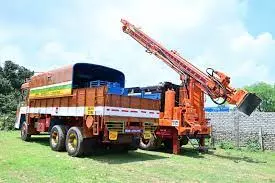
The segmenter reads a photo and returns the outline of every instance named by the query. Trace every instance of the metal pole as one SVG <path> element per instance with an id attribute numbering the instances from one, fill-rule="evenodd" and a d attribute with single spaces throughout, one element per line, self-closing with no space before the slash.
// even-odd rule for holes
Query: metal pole
<path id="1" fill-rule="evenodd" d="M 264 151 L 263 141 L 262 134 L 262 127 L 260 127 L 259 130 L 259 135 L 258 133 L 259 137 L 259 144 L 262 151 Z"/>
<path id="2" fill-rule="evenodd" d="M 237 111 L 233 112 L 235 113 L 233 118 L 234 122 L 234 132 L 235 144 L 238 149 L 240 146 L 240 140 L 239 123 L 240 113 Z"/>

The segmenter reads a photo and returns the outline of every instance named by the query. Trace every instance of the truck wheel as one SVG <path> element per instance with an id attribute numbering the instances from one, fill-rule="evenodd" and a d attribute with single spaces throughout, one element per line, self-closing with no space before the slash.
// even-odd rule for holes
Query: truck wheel
<path id="1" fill-rule="evenodd" d="M 143 136 L 140 140 L 139 148 L 145 150 L 155 150 L 159 148 L 161 144 L 161 140 L 157 138 L 153 135 L 152 136 L 150 139 L 144 139 Z"/>
<path id="2" fill-rule="evenodd" d="M 57 151 L 64 151 L 65 149 L 65 145 L 66 131 L 65 126 L 61 125 L 56 125 L 52 127 L 50 134 L 50 146 L 52 150 Z"/>
<path id="3" fill-rule="evenodd" d="M 66 149 L 69 155 L 74 157 L 78 157 L 82 155 L 84 151 L 83 137 L 82 132 L 82 128 L 76 127 L 71 127 L 67 133 L 66 140 Z"/>
<path id="4" fill-rule="evenodd" d="M 21 127 L 21 139 L 24 141 L 29 141 L 31 137 L 30 133 L 29 135 L 28 132 L 28 126 L 26 122 L 23 122 L 22 126 Z"/>
<path id="5" fill-rule="evenodd" d="M 132 137 L 132 143 L 126 146 L 127 151 L 131 150 L 132 151 L 137 150 L 139 146 L 140 142 L 140 138 L 138 137 Z"/>

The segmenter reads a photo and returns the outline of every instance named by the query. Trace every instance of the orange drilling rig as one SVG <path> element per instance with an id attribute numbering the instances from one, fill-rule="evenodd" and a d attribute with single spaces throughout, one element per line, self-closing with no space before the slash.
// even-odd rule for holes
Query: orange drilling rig
<path id="1" fill-rule="evenodd" d="M 141 139 L 140 147 L 143 149 L 155 149 L 159 147 L 161 143 L 164 143 L 166 147 L 172 148 L 174 154 L 179 154 L 181 145 L 186 145 L 189 139 L 197 139 L 201 148 L 205 146 L 205 138 L 209 138 L 211 129 L 208 121 L 205 116 L 204 106 L 205 98 L 205 94 L 209 96 L 215 104 L 223 104 L 227 102 L 230 104 L 236 105 L 237 109 L 249 116 L 257 107 L 261 103 L 261 99 L 254 94 L 241 89 L 238 90 L 230 86 L 230 77 L 223 73 L 210 68 L 207 69 L 205 73 L 183 58 L 175 51 L 170 51 L 158 43 L 132 24 L 127 21 L 122 19 L 121 22 L 123 24 L 122 28 L 123 32 L 129 35 L 144 47 L 146 48 L 146 52 L 153 54 L 164 62 L 179 74 L 182 82 L 180 86 L 169 84 L 162 87 L 163 91 L 161 97 L 161 107 L 159 117 L 159 125 L 155 132 L 155 135 L 149 139 L 151 140 Z"/>

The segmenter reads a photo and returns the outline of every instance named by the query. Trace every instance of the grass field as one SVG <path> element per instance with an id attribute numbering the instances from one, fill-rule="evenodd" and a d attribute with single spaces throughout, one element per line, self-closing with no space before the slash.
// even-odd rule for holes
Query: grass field
<path id="1" fill-rule="evenodd" d="M 106 154 L 86 157 L 84 158 L 73 158 L 68 156 L 66 152 L 55 152 L 50 149 L 47 136 L 42 136 L 34 137 L 31 142 L 22 142 L 19 137 L 19 132 L 0 132 L 0 182 L 275 182 L 275 152 L 249 152 L 233 150 L 226 150 L 219 149 L 211 151 L 207 154 L 201 154 L 191 148 L 183 150 L 181 155 L 174 155 L 161 152 L 149 152 L 140 150 L 123 154 Z"/>

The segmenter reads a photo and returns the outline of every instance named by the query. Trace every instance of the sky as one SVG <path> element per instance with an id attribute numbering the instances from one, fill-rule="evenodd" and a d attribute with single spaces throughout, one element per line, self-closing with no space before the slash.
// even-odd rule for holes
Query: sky
<path id="1" fill-rule="evenodd" d="M 27 0 L 0 0 L 0 61 L 3 65 L 4 60 L 11 60 L 17 63 L 37 72 L 41 72 L 79 62 L 88 62 L 108 66 L 124 72 L 126 79 L 126 87 L 154 85 L 164 81 L 171 81 L 175 83 L 180 83 L 179 76 L 161 61 L 145 52 L 145 49 L 122 31 L 120 19 L 124 18 L 140 28 L 150 36 L 159 42 L 169 50 L 177 50 L 185 58 L 204 71 L 208 67 L 224 72 L 231 77 L 232 86 L 240 87 L 262 81 L 274 84 L 275 78 L 275 38 L 275 1 L 269 0 L 262 1 L 256 0 L 140 0 L 116 0 L 95 1 L 89 0 L 49 0 L 45 1 Z"/>

